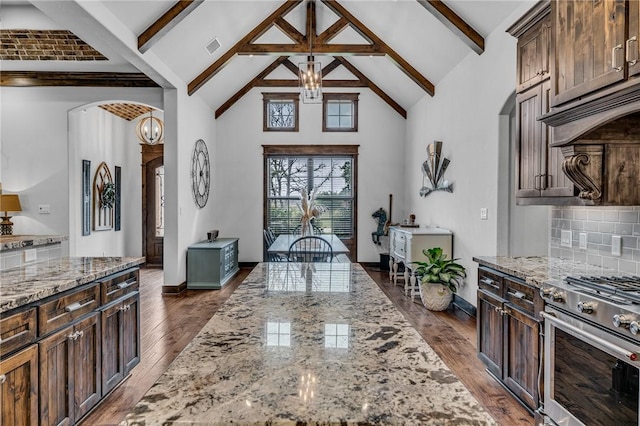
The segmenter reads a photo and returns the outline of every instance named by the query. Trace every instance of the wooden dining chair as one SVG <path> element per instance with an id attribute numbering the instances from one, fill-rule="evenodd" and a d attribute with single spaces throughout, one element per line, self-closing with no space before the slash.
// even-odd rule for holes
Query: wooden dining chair
<path id="1" fill-rule="evenodd" d="M 276 238 L 274 232 L 269 228 L 263 230 L 264 239 L 265 243 L 265 251 L 274 243 Z M 267 255 L 270 262 L 278 262 L 287 261 L 287 258 L 282 254 L 275 253 L 271 253 Z"/>
<path id="2" fill-rule="evenodd" d="M 331 244 L 321 237 L 315 236 L 303 236 L 292 242 L 289 248 L 288 259 L 291 262 L 332 262 L 333 258 L 333 250 Z"/>

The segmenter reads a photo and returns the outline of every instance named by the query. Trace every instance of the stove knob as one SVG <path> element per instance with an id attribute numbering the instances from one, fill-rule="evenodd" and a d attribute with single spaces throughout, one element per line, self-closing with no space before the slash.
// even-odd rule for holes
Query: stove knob
<path id="1" fill-rule="evenodd" d="M 556 291 L 551 294 L 551 298 L 553 302 L 557 302 L 561 303 L 564 302 L 564 296 L 562 292 Z"/>
<path id="2" fill-rule="evenodd" d="M 578 303 L 577 307 L 578 311 L 584 314 L 589 314 L 593 313 L 594 309 L 595 306 L 593 302 L 584 302 L 582 301 Z"/>
<path id="3" fill-rule="evenodd" d="M 636 321 L 632 321 L 629 327 L 630 331 L 633 335 L 637 335 L 640 331 L 640 324 Z"/>
<path id="4" fill-rule="evenodd" d="M 613 325 L 616 327 L 630 328 L 629 327 L 631 321 L 628 318 L 621 314 L 617 314 L 613 316 Z"/>

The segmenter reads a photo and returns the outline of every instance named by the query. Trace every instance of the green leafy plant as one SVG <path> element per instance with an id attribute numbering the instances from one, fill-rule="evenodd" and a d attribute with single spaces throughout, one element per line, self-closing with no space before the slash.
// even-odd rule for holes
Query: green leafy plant
<path id="1" fill-rule="evenodd" d="M 114 206 L 116 197 L 115 190 L 115 184 L 111 182 L 106 182 L 103 186 L 100 196 L 101 208 L 111 208 Z"/>
<path id="2" fill-rule="evenodd" d="M 423 254 L 427 257 L 427 261 L 419 261 L 411 262 L 417 266 L 414 270 L 415 274 L 420 277 L 422 283 L 442 284 L 450 289 L 455 294 L 461 281 L 466 275 L 465 267 L 455 262 L 460 259 L 446 259 L 446 255 L 443 252 L 442 248 L 437 247 L 423 250 Z"/>

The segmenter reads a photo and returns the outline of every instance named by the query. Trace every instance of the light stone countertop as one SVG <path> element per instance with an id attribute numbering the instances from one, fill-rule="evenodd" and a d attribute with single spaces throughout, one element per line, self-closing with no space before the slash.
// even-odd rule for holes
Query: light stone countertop
<path id="1" fill-rule="evenodd" d="M 56 235 L 2 235 L 0 238 L 0 251 L 6 251 L 20 249 L 20 248 L 35 247 L 58 243 L 68 240 L 68 236 Z"/>
<path id="2" fill-rule="evenodd" d="M 22 266 L 9 269 L 0 272 L 0 313 L 11 310 L 93 281 L 106 276 L 144 263 L 145 259 L 141 257 L 66 257 L 62 258 L 30 263 Z"/>
<path id="3" fill-rule="evenodd" d="M 519 257 L 487 256 L 477 256 L 472 259 L 481 265 L 489 267 L 504 273 L 510 275 L 520 278 L 534 287 L 541 288 L 545 282 L 550 282 L 562 280 L 568 276 L 583 275 L 603 275 L 610 276 L 622 273 L 608 268 L 596 266 L 565 259 L 543 256 Z"/>
<path id="4" fill-rule="evenodd" d="M 359 264 L 339 263 L 302 264 L 282 262 L 259 264 L 127 416 L 121 425 L 135 425 L 298 424 L 316 425 L 337 424 L 496 425 L 494 421 L 460 381 L 405 319 Z"/>

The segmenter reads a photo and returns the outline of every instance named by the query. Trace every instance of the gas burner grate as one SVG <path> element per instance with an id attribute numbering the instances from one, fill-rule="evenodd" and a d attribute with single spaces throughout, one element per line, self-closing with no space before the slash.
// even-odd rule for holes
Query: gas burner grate
<path id="1" fill-rule="evenodd" d="M 581 287 L 586 288 L 610 295 L 617 295 L 632 300 L 637 303 L 640 303 L 640 276 L 623 276 L 617 277 L 595 276 L 566 277 L 566 281 L 574 285 Z"/>

